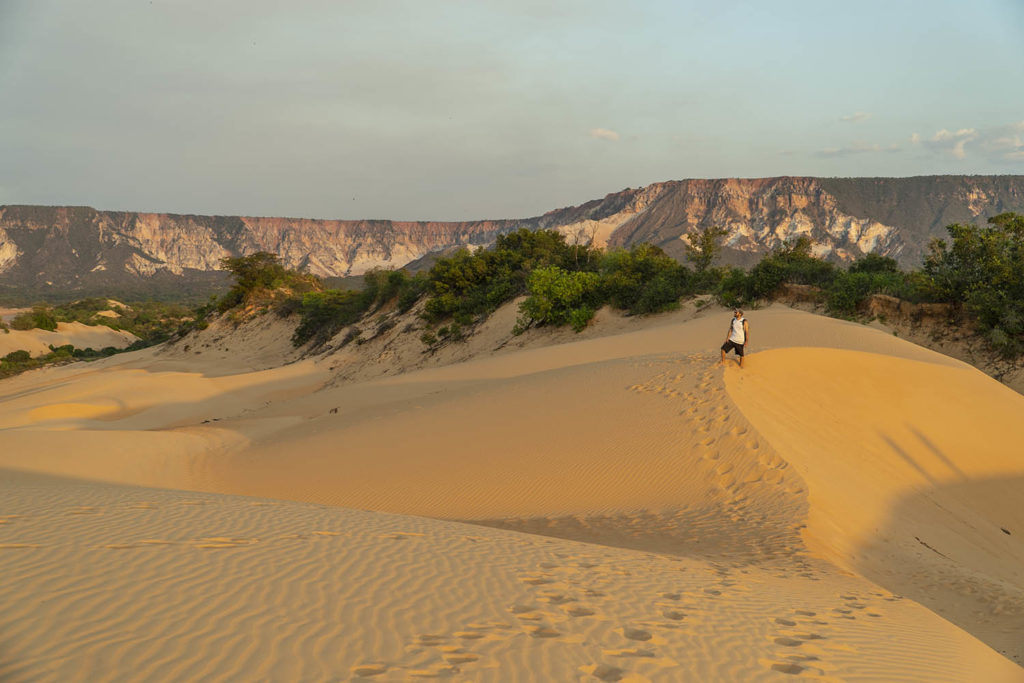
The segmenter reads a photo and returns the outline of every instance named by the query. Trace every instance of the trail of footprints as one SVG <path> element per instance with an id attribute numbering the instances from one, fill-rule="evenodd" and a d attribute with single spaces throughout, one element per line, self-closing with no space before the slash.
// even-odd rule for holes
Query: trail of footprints
<path id="1" fill-rule="evenodd" d="M 758 455 L 758 467 L 746 468 L 741 472 L 735 470 L 733 463 L 722 463 L 717 470 L 717 484 L 733 497 L 742 497 L 743 488 L 753 484 L 762 483 L 774 486 L 784 486 L 788 494 L 800 494 L 803 490 L 801 482 L 788 480 L 784 472 L 788 464 L 782 458 L 762 450 L 760 441 L 749 433 L 749 428 L 727 401 L 724 387 L 713 366 L 714 357 L 706 354 L 691 354 L 685 357 L 692 366 L 703 368 L 696 377 L 696 389 L 691 389 L 694 379 L 685 372 L 678 372 L 679 362 L 673 359 L 649 361 L 644 365 L 653 366 L 663 363 L 669 365 L 671 369 L 661 372 L 645 382 L 629 386 L 630 390 L 639 393 L 651 393 L 673 399 L 682 399 L 685 406 L 679 413 L 694 421 L 698 437 L 698 446 L 703 460 L 714 462 L 722 458 L 722 452 L 717 447 L 722 436 L 743 440 L 748 453 Z"/>
<path id="2" fill-rule="evenodd" d="M 674 633 L 694 634 L 700 625 L 687 623 L 708 616 L 714 608 L 706 603 L 729 593 L 749 591 L 741 582 L 731 580 L 729 570 L 723 567 L 716 568 L 717 578 L 698 590 L 658 593 L 650 598 L 648 616 L 616 622 L 617 618 L 605 612 L 601 604 L 611 598 L 621 580 L 632 575 L 630 571 L 616 566 L 607 558 L 588 555 L 564 556 L 562 562 L 542 562 L 533 571 L 521 571 L 516 578 L 526 589 L 529 596 L 507 605 L 507 619 L 465 624 L 448 633 L 421 633 L 406 645 L 407 659 L 395 662 L 362 662 L 351 669 L 354 679 L 371 678 L 388 672 L 411 678 L 430 678 L 472 673 L 475 667 L 494 667 L 497 662 L 486 653 L 490 644 L 514 638 L 527 638 L 539 648 L 548 643 L 573 643 L 595 650 L 594 661 L 579 667 L 579 671 L 601 681 L 619 681 L 635 674 L 633 662 L 642 662 L 647 669 L 661 670 L 678 666 L 678 662 L 663 651 Z M 676 558 L 661 556 L 656 561 L 673 562 Z"/>
<path id="3" fill-rule="evenodd" d="M 900 596 L 871 591 L 870 596 L 859 596 L 853 593 L 842 593 L 837 595 L 837 605 L 825 610 L 795 609 L 789 614 L 772 619 L 771 630 L 767 637 L 777 649 L 774 658 L 760 661 L 762 665 L 774 671 L 785 674 L 798 675 L 806 673 L 816 676 L 824 676 L 836 668 L 829 662 L 829 650 L 851 652 L 855 649 L 834 639 L 835 628 L 842 628 L 842 622 L 829 621 L 834 619 L 856 620 L 858 615 L 874 619 L 882 618 L 885 610 L 876 604 L 879 600 L 894 602 L 902 600 Z"/>

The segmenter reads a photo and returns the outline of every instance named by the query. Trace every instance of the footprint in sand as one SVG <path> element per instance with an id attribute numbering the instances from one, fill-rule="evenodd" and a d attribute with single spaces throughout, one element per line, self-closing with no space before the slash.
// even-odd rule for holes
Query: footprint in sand
<path id="1" fill-rule="evenodd" d="M 580 605 L 574 605 L 565 609 L 566 613 L 573 617 L 583 617 L 595 615 L 595 611 L 587 607 Z"/>
<path id="2" fill-rule="evenodd" d="M 421 634 L 416 637 L 418 644 L 429 647 L 434 647 L 439 645 L 448 640 L 447 636 L 440 634 Z"/>
<path id="3" fill-rule="evenodd" d="M 374 663 L 372 664 L 361 664 L 354 666 L 350 670 L 353 676 L 358 677 L 370 677 L 382 674 L 387 671 L 387 666 L 381 663 Z"/>
<path id="4" fill-rule="evenodd" d="M 550 604 L 559 605 L 570 602 L 576 601 L 576 598 L 563 593 L 553 592 L 542 592 L 539 599 Z"/>
<path id="5" fill-rule="evenodd" d="M 461 651 L 451 651 L 442 655 L 443 659 L 448 663 L 453 665 L 464 664 L 474 662 L 480 659 L 479 655 L 473 653 Z"/>
<path id="6" fill-rule="evenodd" d="M 482 631 L 459 631 L 454 633 L 455 637 L 465 640 L 477 640 L 482 639 L 486 637 L 486 633 Z"/>
<path id="7" fill-rule="evenodd" d="M 648 631 L 641 629 L 629 627 L 623 627 L 621 632 L 624 637 L 631 640 L 642 641 L 646 641 L 651 640 L 652 634 Z"/>
<path id="8" fill-rule="evenodd" d="M 786 637 L 777 637 L 772 640 L 775 644 L 786 647 L 798 647 L 803 645 L 803 641 L 794 638 Z"/>
<path id="9" fill-rule="evenodd" d="M 793 663 L 772 663 L 770 668 L 775 671 L 787 674 L 799 675 L 805 668 Z"/>
<path id="10" fill-rule="evenodd" d="M 541 639 L 554 638 L 562 635 L 560 632 L 550 627 L 539 626 L 529 631 L 529 633 L 532 637 Z"/>
<path id="11" fill-rule="evenodd" d="M 580 666 L 579 670 L 596 678 L 607 683 L 614 683 L 622 680 L 626 672 L 620 668 L 604 664 L 595 664 L 591 665 Z"/>

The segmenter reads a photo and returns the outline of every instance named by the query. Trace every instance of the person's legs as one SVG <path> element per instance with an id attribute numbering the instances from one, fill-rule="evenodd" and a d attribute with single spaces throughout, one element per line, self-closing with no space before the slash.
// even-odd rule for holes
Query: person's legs
<path id="1" fill-rule="evenodd" d="M 724 366 L 726 359 L 726 352 L 723 347 L 721 351 L 721 358 L 720 365 Z"/>
<path id="2" fill-rule="evenodd" d="M 743 368 L 744 364 L 744 355 L 740 355 L 739 358 L 739 367 L 742 368 Z"/>

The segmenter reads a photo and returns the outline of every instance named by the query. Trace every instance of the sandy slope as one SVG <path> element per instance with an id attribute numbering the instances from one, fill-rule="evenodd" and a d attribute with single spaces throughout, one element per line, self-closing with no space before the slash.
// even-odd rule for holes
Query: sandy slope
<path id="1" fill-rule="evenodd" d="M 6 333 L 0 330 L 0 356 L 19 350 L 29 351 L 32 356 L 44 355 L 50 351 L 49 345 L 56 347 L 70 344 L 78 348 L 92 348 L 98 351 L 106 347 L 125 348 L 139 339 L 127 331 L 114 330 L 104 326 L 89 326 L 78 322 L 66 323 L 62 322 L 57 324 L 57 330 L 53 332 L 38 329 L 28 330 L 10 330 Z"/>
<path id="2" fill-rule="evenodd" d="M 0 584 L 1 679 L 8 680 L 402 680 L 441 677 L 463 680 L 638 680 L 767 681 L 798 675 L 824 680 L 978 680 L 1012 680 L 1020 670 L 971 637 L 921 607 L 855 577 L 832 574 L 797 576 L 777 567 L 728 567 L 696 558 L 658 555 L 435 520 L 269 500 L 95 484 L 6 472 L 0 477 L 4 514 L 0 528 L 0 556 L 7 579 Z"/>
<path id="3" fill-rule="evenodd" d="M 750 373 L 728 372 L 725 379 L 731 397 L 768 443 L 781 452 L 810 487 L 807 537 L 811 549 L 927 605 L 1004 651 L 1019 652 L 1024 618 L 1024 440 L 1024 397 L 970 368 L 934 365 L 934 356 L 923 352 L 919 362 L 860 352 L 793 348 L 766 352 L 750 359 Z"/>
<path id="4" fill-rule="evenodd" d="M 230 678 L 236 664 L 253 676 L 298 677 L 331 658 L 331 673 L 380 659 L 399 680 L 428 660 L 441 667 L 444 650 L 476 639 L 490 648 L 454 664 L 466 678 L 530 679 L 542 670 L 558 681 L 597 672 L 607 681 L 632 672 L 655 679 L 748 680 L 792 674 L 849 680 L 1024 680 L 1024 671 L 910 600 L 895 600 L 890 590 L 905 594 L 1013 657 L 1024 656 L 1011 634 L 1021 624 L 1021 520 L 1014 506 L 1021 491 L 1020 427 L 1005 421 L 1024 407 L 1024 399 L 966 365 L 869 328 L 775 307 L 750 314 L 755 349 L 747 370 L 713 367 L 728 317 L 687 312 L 641 322 L 605 320 L 581 339 L 536 331 L 514 340 L 487 329 L 474 343 L 500 349 L 461 363 L 431 367 L 417 343 L 395 334 L 318 358 L 271 368 L 273 358 L 295 359 L 272 320 L 264 321 L 249 348 L 225 330 L 212 329 L 186 345 L 17 377 L 0 384 L 0 466 L 132 484 L 264 497 L 483 523 L 485 527 L 282 503 L 269 518 L 247 499 L 4 477 L 12 500 L 52 522 L 0 527 L 21 532 L 5 542 L 40 546 L 0 554 L 4 570 L 35 581 L 90 582 L 57 568 L 74 556 L 78 573 L 142 553 L 154 561 L 103 583 L 130 608 L 143 592 L 131 582 L 179 584 L 180 563 L 208 557 L 190 589 L 198 606 L 209 592 L 262 585 L 259 602 L 219 600 L 194 624 L 181 608 L 170 621 L 190 626 L 160 647 L 112 637 L 117 609 L 93 624 L 94 644 L 147 667 L 197 650 L 188 638 L 231 643 L 241 630 L 257 628 L 251 651 L 278 653 L 263 663 L 228 663 L 217 653 L 205 675 Z M 307 534 L 333 522 L 363 540 L 330 548 L 330 564 L 348 567 L 343 575 L 298 576 L 309 546 L 265 544 L 310 518 Z M 23 671 L 37 674 L 82 657 L 83 649 L 58 656 L 41 617 L 26 620 L 18 648 L 36 648 Z M 183 496 L 217 502 L 168 519 L 134 518 L 116 500 L 160 495 L 162 509 L 182 509 Z M 398 558 L 394 542 L 370 532 L 380 526 L 432 536 Z M 59 507 L 70 485 L 83 505 L 121 511 L 109 523 Z M 304 619 L 314 634 L 281 641 L 259 625 Z M 194 548 L 206 537 L 260 539 L 260 543 L 222 542 L 235 565 Z M 387 597 L 406 580 L 421 588 L 423 604 Z M 85 617 L 92 602 L 69 598 L 52 609 Z M 410 573 L 374 584 L 373 573 L 397 562 Z M 494 621 L 486 639 L 452 635 Z M 567 613 L 576 604 L 607 617 L 591 621 Z M 82 523 L 83 545 L 57 521 Z M 490 546 L 458 544 L 459 533 L 477 535 Z M 597 575 L 616 582 L 614 592 L 594 587 Z M 320 604 L 278 602 L 297 592 Z M 41 589 L 38 583 L 16 592 L 27 601 Z M 174 545 L 140 543 L 174 534 Z M 445 635 L 424 648 L 420 634 Z M 159 630 L 159 604 L 146 617 Z M 990 445 L 977 457 L 979 430 Z M 596 606 L 586 589 L 606 593 Z"/>

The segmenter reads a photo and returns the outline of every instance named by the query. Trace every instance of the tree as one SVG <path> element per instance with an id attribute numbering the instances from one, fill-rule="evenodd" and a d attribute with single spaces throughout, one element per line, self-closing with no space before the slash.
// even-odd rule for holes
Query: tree
<path id="1" fill-rule="evenodd" d="M 696 232 L 686 234 L 687 244 L 687 260 L 693 264 L 695 269 L 699 273 L 704 273 L 713 263 L 720 254 L 722 249 L 722 239 L 729 233 L 725 229 L 715 226 L 711 226 Z"/>
<path id="2" fill-rule="evenodd" d="M 246 292 L 261 288 L 271 288 L 275 283 L 283 278 L 287 271 L 276 254 L 261 251 L 246 256 L 233 258 L 229 257 L 221 258 L 220 263 L 222 269 L 229 271 L 235 277 L 237 289 Z"/>

